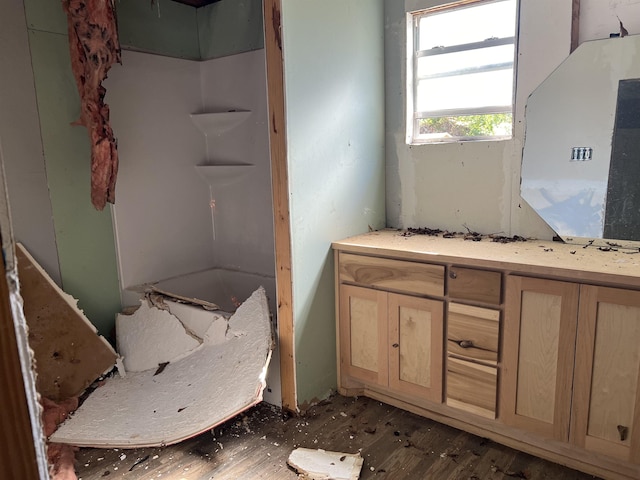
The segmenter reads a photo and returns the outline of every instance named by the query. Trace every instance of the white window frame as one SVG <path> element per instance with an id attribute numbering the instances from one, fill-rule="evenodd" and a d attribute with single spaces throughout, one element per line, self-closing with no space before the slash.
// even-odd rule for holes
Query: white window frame
<path id="1" fill-rule="evenodd" d="M 498 39 L 490 39 L 480 42 L 458 45 L 439 49 L 435 52 L 427 50 L 416 53 L 415 48 L 417 44 L 418 24 L 421 16 L 432 13 L 494 2 L 500 0 L 463 0 L 447 3 L 442 1 L 426 0 L 408 0 L 406 18 L 407 31 L 406 60 L 406 144 L 417 145 L 439 143 L 451 143 L 465 141 L 496 141 L 512 139 L 515 125 L 515 106 L 516 98 L 520 0 L 516 0 L 516 7 L 515 30 L 514 36 Z M 514 44 L 514 58 L 511 64 L 513 79 L 512 99 L 510 108 L 498 107 L 464 108 L 452 110 L 441 110 L 428 113 L 416 112 L 416 103 L 415 96 L 417 61 L 419 57 L 500 45 Z M 461 137 L 438 138 L 436 139 L 420 138 L 418 123 L 421 118 L 435 118 L 460 114 L 469 115 L 488 114 L 493 113 L 511 113 L 512 117 L 511 135 L 501 136 Z M 493 69 L 505 68 L 505 65 L 494 65 L 475 71 L 489 71 Z M 472 73 L 462 71 L 458 73 Z"/>

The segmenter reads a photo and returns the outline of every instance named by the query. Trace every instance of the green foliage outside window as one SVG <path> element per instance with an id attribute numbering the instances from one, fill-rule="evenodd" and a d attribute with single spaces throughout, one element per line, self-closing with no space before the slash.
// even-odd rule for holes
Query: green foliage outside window
<path id="1" fill-rule="evenodd" d="M 485 115 L 455 116 L 451 117 L 442 117 L 421 119 L 419 122 L 420 134 L 448 134 L 453 137 L 486 137 L 511 135 L 512 127 L 512 114 L 487 114 Z"/>

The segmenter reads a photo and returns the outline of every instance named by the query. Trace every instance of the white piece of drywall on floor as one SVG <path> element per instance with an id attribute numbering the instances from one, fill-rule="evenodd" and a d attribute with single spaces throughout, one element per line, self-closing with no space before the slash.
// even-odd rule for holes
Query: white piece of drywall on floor
<path id="1" fill-rule="evenodd" d="M 194 169 L 205 158 L 205 140 L 190 118 L 190 114 L 202 110 L 202 101 L 199 88 L 200 67 L 198 62 L 136 52 L 124 51 L 121 66 L 114 66 L 105 85 L 107 92 L 106 100 L 111 108 L 111 121 L 118 143 L 120 165 L 113 212 L 123 304 L 131 304 L 134 298 L 124 290 L 128 287 L 213 267 L 212 232 L 208 189 Z"/>

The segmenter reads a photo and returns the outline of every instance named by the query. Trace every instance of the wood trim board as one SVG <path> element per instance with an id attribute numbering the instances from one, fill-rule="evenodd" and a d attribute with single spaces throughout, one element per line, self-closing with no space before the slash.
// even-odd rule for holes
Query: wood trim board
<path id="1" fill-rule="evenodd" d="M 295 355 L 295 338 L 293 306 L 291 236 L 290 225 L 287 153 L 285 98 L 283 49 L 281 10 L 281 0 L 263 0 L 264 16 L 268 106 L 272 188 L 274 211 L 274 224 L 275 246 L 277 306 L 282 398 L 282 407 L 293 412 L 298 412 L 296 384 Z"/>
<path id="2" fill-rule="evenodd" d="M 0 407 L 5 414 L 0 416 L 0 474 L 0 478 L 13 479 L 34 479 L 39 478 L 39 474 L 29 412 L 19 356 L 13 319 L 10 306 L 10 302 L 4 262 L 0 262 L 2 266 L 0 270 L 0 386 Z"/>

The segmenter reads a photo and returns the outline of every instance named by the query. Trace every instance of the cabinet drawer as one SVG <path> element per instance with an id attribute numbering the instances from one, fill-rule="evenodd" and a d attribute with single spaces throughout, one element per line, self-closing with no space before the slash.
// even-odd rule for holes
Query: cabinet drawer
<path id="1" fill-rule="evenodd" d="M 413 262 L 340 253 L 339 260 L 339 273 L 340 281 L 356 283 L 362 285 L 382 288 L 423 295 L 444 296 L 444 266 Z"/>
<path id="2" fill-rule="evenodd" d="M 487 363 L 497 364 L 498 356 L 498 341 L 500 312 L 496 310 L 453 303 L 448 305 L 448 316 L 447 343 L 448 353 Z"/>
<path id="3" fill-rule="evenodd" d="M 497 368 L 473 363 L 449 357 L 447 363 L 446 389 L 447 393 L 446 405 L 488 418 L 496 419 Z"/>
<path id="4" fill-rule="evenodd" d="M 498 272 L 456 267 L 451 267 L 449 272 L 448 291 L 449 296 L 456 299 L 476 301 L 491 304 L 499 305 L 501 294 L 501 273 Z"/>

